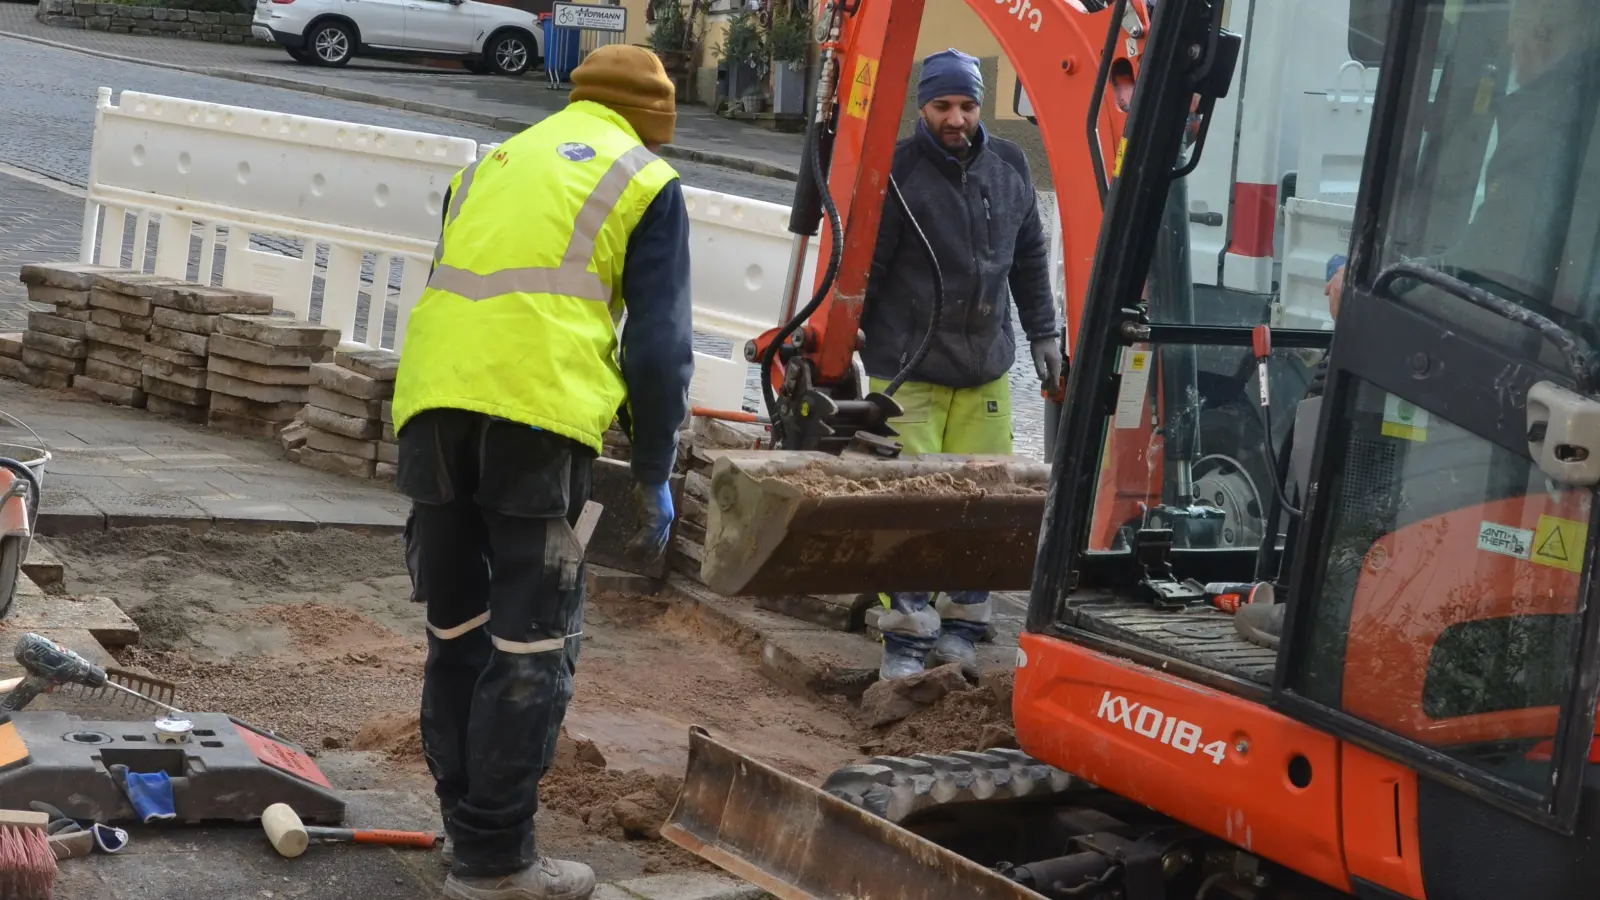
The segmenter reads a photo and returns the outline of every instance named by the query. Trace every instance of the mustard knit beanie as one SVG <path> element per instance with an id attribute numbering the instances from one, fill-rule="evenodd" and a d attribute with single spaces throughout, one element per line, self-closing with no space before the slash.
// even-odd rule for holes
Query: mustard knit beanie
<path id="1" fill-rule="evenodd" d="M 617 44 L 598 47 L 570 75 L 574 87 L 570 94 L 571 101 L 592 101 L 608 107 L 624 117 L 634 128 L 643 144 L 654 145 L 669 143 L 673 137 L 675 125 L 675 89 L 658 57 L 646 48 Z"/>

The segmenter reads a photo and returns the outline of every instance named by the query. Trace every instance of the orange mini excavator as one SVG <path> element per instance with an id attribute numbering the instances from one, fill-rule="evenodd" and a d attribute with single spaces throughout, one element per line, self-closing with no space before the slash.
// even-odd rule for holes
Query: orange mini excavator
<path id="1" fill-rule="evenodd" d="M 1343 289 L 1320 396 L 1274 396 L 1274 370 L 1297 364 L 1327 336 L 1200 316 L 1163 274 L 1164 246 L 1185 214 L 1181 185 L 1206 143 L 1211 108 L 1229 83 L 1239 40 L 1221 28 L 1229 0 L 1122 0 L 1113 7 L 1051 0 L 967 0 L 1002 40 L 1040 114 L 1060 190 L 1078 184 L 1057 155 L 1084 125 L 1115 148 L 1093 262 L 1075 312 L 1075 351 L 1036 544 L 1013 556 L 1031 561 L 1032 598 L 1015 666 L 1014 720 L 1021 749 L 879 758 L 837 772 L 817 790 L 695 731 L 686 785 L 663 835 L 781 898 L 936 898 L 1578 900 L 1600 886 L 1600 623 L 1593 597 L 1600 421 L 1595 355 L 1600 326 L 1600 20 L 1583 0 L 1393 0 L 1387 21 Z M 838 148 L 862 146 L 855 181 L 831 186 L 855 204 L 833 295 L 757 348 L 756 359 L 787 361 L 782 391 L 815 365 L 810 389 L 847 370 L 852 341 L 815 343 L 820 330 L 853 323 L 894 133 L 884 105 L 898 113 L 922 0 L 831 0 L 823 5 L 831 37 L 818 98 Z M 1241 391 L 1252 399 L 1270 484 L 1265 503 L 1229 504 L 1174 461 L 1194 455 L 1195 420 Z M 947 588 L 872 564 L 872 555 L 932 539 L 922 532 L 884 532 L 834 576 L 830 555 L 785 565 L 791 590 Z M 1207 585 L 1274 583 L 1282 610 L 1248 643 Z M 1240 376 L 1232 389 L 1191 390 L 1198 353 L 1232 354 Z M 743 495 L 730 491 L 711 506 L 710 533 L 744 518 Z M 867 405 L 826 413 L 880 437 Z M 957 506 L 926 529 L 978 529 Z M 788 438 L 818 406 L 773 416 Z M 1097 66 L 1082 35 L 1096 25 L 1107 30 Z M 1105 116 L 1125 96 L 1127 121 L 1113 129 Z M 706 558 L 708 582 L 737 563 Z M 740 578 L 777 590 L 758 565 Z M 1070 78 L 1091 68 L 1098 76 L 1083 93 Z M 1130 46 L 1143 62 L 1136 73 L 1120 53 Z"/>

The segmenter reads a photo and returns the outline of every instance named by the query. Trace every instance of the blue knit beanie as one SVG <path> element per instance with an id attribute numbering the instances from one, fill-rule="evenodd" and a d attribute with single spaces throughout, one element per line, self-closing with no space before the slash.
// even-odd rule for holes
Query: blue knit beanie
<path id="1" fill-rule="evenodd" d="M 964 96 L 972 98 L 981 104 L 984 98 L 984 85 L 978 59 L 953 48 L 930 55 L 924 60 L 917 92 L 917 104 L 919 108 L 940 97 L 949 96 Z"/>

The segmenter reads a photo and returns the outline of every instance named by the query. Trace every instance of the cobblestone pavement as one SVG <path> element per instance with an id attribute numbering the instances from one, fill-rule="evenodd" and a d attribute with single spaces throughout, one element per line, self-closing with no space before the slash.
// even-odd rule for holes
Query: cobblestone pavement
<path id="1" fill-rule="evenodd" d="M 146 524 L 156 519 L 220 520 L 225 523 L 284 522 L 311 526 L 338 524 L 397 528 L 403 524 L 407 504 L 400 495 L 381 483 L 357 481 L 326 474 L 283 460 L 281 448 L 274 442 L 239 437 L 61 392 L 38 389 L 7 380 L 4 384 L 3 410 L 29 424 L 54 454 L 45 471 L 48 487 L 40 515 L 57 517 L 66 527 Z M 32 437 L 10 423 L 0 423 L 0 442 L 29 444 Z"/>

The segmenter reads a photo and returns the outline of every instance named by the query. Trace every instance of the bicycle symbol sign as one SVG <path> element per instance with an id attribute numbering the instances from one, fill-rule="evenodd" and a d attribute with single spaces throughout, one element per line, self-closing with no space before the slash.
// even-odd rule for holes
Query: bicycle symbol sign
<path id="1" fill-rule="evenodd" d="M 553 5 L 552 11 L 555 24 L 559 27 L 593 31 L 622 32 L 626 30 L 627 10 L 619 6 L 596 6 L 583 4 L 558 2 Z"/>

